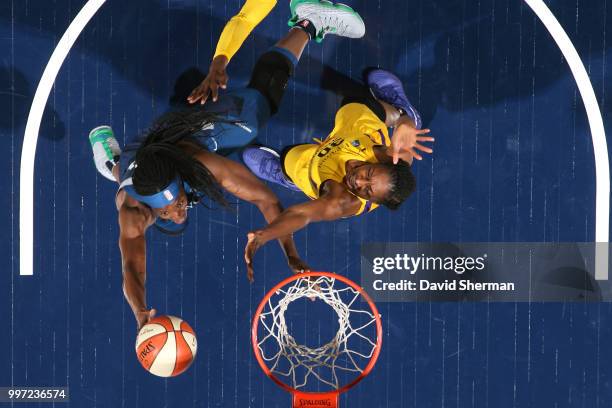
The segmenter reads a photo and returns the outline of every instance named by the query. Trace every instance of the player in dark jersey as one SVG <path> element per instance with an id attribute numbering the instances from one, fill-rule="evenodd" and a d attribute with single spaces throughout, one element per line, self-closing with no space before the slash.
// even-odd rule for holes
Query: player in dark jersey
<path id="1" fill-rule="evenodd" d="M 347 6 L 311 0 L 301 0 L 292 20 L 294 26 L 284 38 L 260 57 L 254 68 L 249 85 L 245 88 L 225 93 L 214 100 L 188 109 L 166 113 L 141 137 L 122 151 L 108 126 L 97 127 L 89 134 L 96 166 L 101 175 L 120 184 L 115 200 L 119 215 L 120 234 L 119 243 L 122 257 L 124 294 L 134 313 L 140 328 L 156 313 L 147 306 L 145 290 L 146 266 L 146 246 L 145 233 L 152 224 L 163 232 L 174 234 L 182 232 L 188 223 L 187 210 L 205 198 L 226 206 L 223 190 L 256 205 L 268 223 L 272 221 L 283 211 L 276 196 L 244 166 L 223 156 L 250 143 L 278 108 L 286 85 L 309 39 L 320 39 L 331 33 L 347 37 L 362 35 L 365 30 L 360 16 Z M 300 259 L 290 234 L 279 238 L 291 269 L 297 273 L 308 268 Z"/>

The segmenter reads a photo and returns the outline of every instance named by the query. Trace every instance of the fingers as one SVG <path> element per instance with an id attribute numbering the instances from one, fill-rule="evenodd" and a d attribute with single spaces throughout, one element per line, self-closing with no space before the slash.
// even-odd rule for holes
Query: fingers
<path id="1" fill-rule="evenodd" d="M 247 277 L 251 284 L 254 282 L 254 274 L 252 261 L 254 250 L 253 245 L 253 241 L 255 238 L 255 234 L 252 232 L 248 232 L 247 237 L 248 241 L 245 250 L 244 257 L 247 269 Z"/>
<path id="2" fill-rule="evenodd" d="M 245 251 L 245 256 L 244 256 L 247 269 L 247 277 L 250 283 L 254 283 L 254 273 L 252 261 L 252 255 L 250 249 L 247 244 L 247 248 Z"/>
<path id="3" fill-rule="evenodd" d="M 413 156 L 411 157 L 413 157 L 418 160 L 422 160 L 423 159 L 422 156 L 417 153 L 411 148 L 406 150 Z"/>
<path id="4" fill-rule="evenodd" d="M 254 251 L 253 242 L 255 238 L 255 234 L 251 232 L 247 234 L 247 237 L 248 241 L 245 249 L 244 258 L 247 265 L 251 264 Z"/>
<path id="5" fill-rule="evenodd" d="M 205 104 L 209 97 L 212 96 L 212 100 L 216 101 L 218 97 L 218 91 L 219 87 L 222 89 L 226 89 L 228 78 L 225 74 L 219 76 L 215 75 L 211 76 L 210 73 L 202 82 L 199 86 L 195 88 L 193 92 L 187 98 L 188 102 L 192 104 L 200 101 L 200 104 Z"/>
<path id="6" fill-rule="evenodd" d="M 252 257 L 250 247 L 249 249 L 249 245 L 248 244 L 245 250 L 244 259 L 247 266 L 251 264 Z"/>
<path id="7" fill-rule="evenodd" d="M 211 95 L 213 102 L 217 102 L 219 92 L 219 88 L 226 89 L 228 80 L 228 77 L 224 70 L 212 73 L 208 85 L 208 89 Z"/>
<path id="8" fill-rule="evenodd" d="M 219 84 L 217 83 L 211 83 L 209 89 L 210 89 L 210 93 L 212 97 L 212 101 L 215 102 L 217 101 L 218 97 L 218 92 Z"/>
<path id="9" fill-rule="evenodd" d="M 433 150 L 430 148 L 422 145 L 416 142 L 414 146 L 415 148 L 427 153 L 433 153 Z"/>
<path id="10" fill-rule="evenodd" d="M 429 129 L 419 129 L 421 130 L 417 130 L 416 134 L 425 134 L 430 133 L 431 130 Z"/>
<path id="11" fill-rule="evenodd" d="M 392 155 L 393 163 L 394 165 L 398 163 L 399 159 L 399 155 L 400 153 L 401 147 L 399 143 L 392 143 L 393 151 L 393 157 Z"/>
<path id="12" fill-rule="evenodd" d="M 431 137 L 418 136 L 416 139 L 417 141 L 426 142 L 434 142 L 435 140 L 435 138 Z"/>
<path id="13" fill-rule="evenodd" d="M 209 92 L 209 88 L 207 80 L 204 80 L 199 86 L 195 88 L 193 92 L 191 93 L 187 99 L 189 103 L 193 104 L 200 100 L 200 103 L 203 104 L 205 103 L 208 97 Z"/>
<path id="14" fill-rule="evenodd" d="M 199 100 L 201 96 L 198 90 L 198 88 L 196 88 L 188 97 L 187 99 L 188 103 L 192 104 Z"/>
<path id="15" fill-rule="evenodd" d="M 200 99 L 200 103 L 201 105 L 205 104 L 208 99 L 208 98 L 210 94 L 210 90 L 208 89 L 207 88 L 206 92 L 201 95 L 199 99 Z"/>
<path id="16" fill-rule="evenodd" d="M 227 86 L 228 78 L 228 76 L 224 73 L 219 76 L 217 83 L 220 88 L 225 90 Z"/>
<path id="17" fill-rule="evenodd" d="M 254 281 L 254 271 L 252 265 L 253 264 L 248 264 L 247 267 L 247 277 L 250 283 L 253 283 Z"/>
<path id="18" fill-rule="evenodd" d="M 202 97 L 203 89 L 205 82 L 204 80 L 202 83 L 195 88 L 194 89 L 188 97 L 187 100 L 190 103 L 194 103 L 200 99 Z"/>
<path id="19" fill-rule="evenodd" d="M 209 97 L 211 93 L 211 86 L 210 82 L 207 77 L 203 82 L 202 86 L 200 98 L 200 103 L 201 105 L 205 104 Z"/>
<path id="20" fill-rule="evenodd" d="M 155 309 L 151 309 L 149 310 L 145 310 L 137 312 L 136 318 L 137 322 L 137 326 L 138 330 L 139 330 L 151 320 L 156 314 L 156 310 Z"/>
<path id="21" fill-rule="evenodd" d="M 213 80 L 212 78 L 209 88 L 212 95 L 212 98 L 213 102 L 217 102 L 219 92 L 219 88 L 222 89 L 226 89 L 227 85 L 228 78 L 227 75 L 223 74 L 218 74 Z"/>

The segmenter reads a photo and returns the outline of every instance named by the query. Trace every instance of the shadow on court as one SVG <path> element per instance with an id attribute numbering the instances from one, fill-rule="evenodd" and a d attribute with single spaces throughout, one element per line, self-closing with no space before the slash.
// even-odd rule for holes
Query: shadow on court
<path id="1" fill-rule="evenodd" d="M 7 130 L 25 128 L 26 121 L 29 113 L 33 97 L 33 87 L 22 72 L 16 68 L 5 65 L 0 65 L 0 113 L 0 128 Z M 44 112 L 39 134 L 40 137 L 53 141 L 57 141 L 64 138 L 66 128 L 58 113 L 53 108 L 51 104 L 47 104 Z"/>
<path id="2" fill-rule="evenodd" d="M 368 30 L 365 38 L 334 47 L 336 66 L 321 63 L 317 51 L 303 57 L 295 77 L 295 99 L 304 100 L 309 96 L 326 100 L 323 92 L 317 88 L 319 77 L 325 90 L 330 81 L 324 77 L 343 78 L 344 86 L 351 86 L 346 72 L 358 73 L 367 66 L 379 66 L 395 70 L 404 81 L 410 98 L 420 111 L 427 126 L 440 108 L 455 112 L 478 108 L 483 109 L 505 101 L 516 101 L 542 91 L 568 75 L 569 71 L 559 50 L 530 9 L 520 2 L 506 4 L 490 0 L 476 3 L 454 1 L 448 2 L 405 2 L 382 8 L 365 1 L 352 2 L 364 17 Z M 73 50 L 94 54 L 114 67 L 124 78 L 155 98 L 167 99 L 177 79 L 186 86 L 195 84 L 207 68 L 215 41 L 226 20 L 213 17 L 206 4 L 192 1 L 157 2 L 144 9 L 138 2 L 107 2 L 86 28 Z M 588 26 L 605 18 L 597 6 L 582 6 L 578 20 L 573 6 L 566 6 L 553 2 L 551 6 L 582 56 L 599 55 L 612 44 L 588 30 Z M 13 12 L 7 4 L 0 8 L 0 19 L 7 20 L 14 14 L 15 24 L 59 37 L 69 21 L 54 20 L 31 5 L 15 4 Z M 243 49 L 229 69 L 232 88 L 248 79 L 254 61 L 244 62 L 247 52 Z M 264 36 L 257 29 L 245 45 L 255 49 L 255 58 L 277 39 Z M 309 127 L 329 127 L 330 119 L 319 119 L 320 115 L 309 115 Z M 288 13 L 280 3 L 267 19 L 284 19 Z M 275 118 L 282 126 L 305 120 L 281 114 Z M 177 104 L 186 93 L 186 89 L 175 90 L 170 104 Z M 68 0 L 59 0 L 55 7 L 69 9 L 71 4 Z M 337 100 L 323 104 L 333 111 Z M 336 46 L 335 38 L 326 42 Z M 394 29 L 381 30 L 376 27 L 389 27 Z M 72 6 L 72 15 L 79 11 Z M 195 70 L 201 73 L 193 77 Z"/>

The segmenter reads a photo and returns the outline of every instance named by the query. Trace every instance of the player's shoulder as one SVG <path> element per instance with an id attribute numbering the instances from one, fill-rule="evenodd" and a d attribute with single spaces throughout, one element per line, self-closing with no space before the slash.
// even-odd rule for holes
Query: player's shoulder
<path id="1" fill-rule="evenodd" d="M 121 192 L 125 195 L 118 206 L 118 218 L 121 236 L 127 238 L 135 238 L 143 235 L 148 227 L 155 221 L 155 217 L 151 209 L 131 197 L 123 191 Z"/>
<path id="2" fill-rule="evenodd" d="M 361 205 L 360 199 L 349 191 L 347 187 L 343 183 L 330 179 L 322 183 L 320 190 L 320 197 L 324 199 L 343 213 L 348 213 L 356 211 Z"/>

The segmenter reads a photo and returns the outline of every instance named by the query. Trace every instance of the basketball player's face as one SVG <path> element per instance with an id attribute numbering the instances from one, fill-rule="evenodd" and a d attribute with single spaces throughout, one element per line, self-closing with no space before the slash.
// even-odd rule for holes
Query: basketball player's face
<path id="1" fill-rule="evenodd" d="M 364 199 L 375 202 L 382 202 L 388 194 L 391 188 L 390 181 L 390 176 L 386 168 L 379 165 L 363 162 L 364 163 L 354 167 L 348 171 L 344 182 L 352 193 Z"/>
<path id="2" fill-rule="evenodd" d="M 187 207 L 188 201 L 185 193 L 182 187 L 177 198 L 174 202 L 162 208 L 154 210 L 157 216 L 161 218 L 166 220 L 170 220 L 177 224 L 181 224 L 184 223 L 187 217 Z"/>

